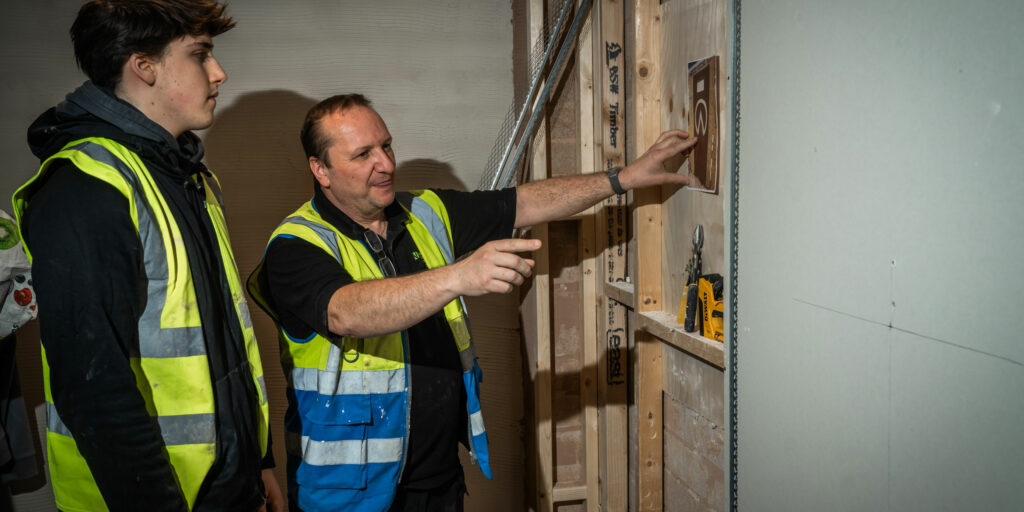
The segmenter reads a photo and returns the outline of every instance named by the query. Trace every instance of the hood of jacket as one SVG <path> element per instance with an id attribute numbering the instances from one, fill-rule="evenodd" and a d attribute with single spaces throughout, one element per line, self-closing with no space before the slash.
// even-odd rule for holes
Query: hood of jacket
<path id="1" fill-rule="evenodd" d="M 28 143 L 33 153 L 42 161 L 57 152 L 70 141 L 86 137 L 106 137 L 121 143 L 144 158 L 158 164 L 154 170 L 185 176 L 205 171 L 202 161 L 204 150 L 199 138 L 191 132 L 186 132 L 176 139 L 165 129 L 147 117 L 131 104 L 115 96 L 111 90 L 87 81 L 67 95 L 64 101 L 40 115 L 28 128 Z"/>

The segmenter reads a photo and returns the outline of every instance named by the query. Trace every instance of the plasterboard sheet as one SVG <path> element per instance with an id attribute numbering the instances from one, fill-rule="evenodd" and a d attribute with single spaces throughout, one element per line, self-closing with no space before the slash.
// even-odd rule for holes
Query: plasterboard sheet
<path id="1" fill-rule="evenodd" d="M 1022 302 L 1024 243 L 1019 226 L 1024 225 L 1022 123 L 1024 68 L 1012 65 L 1023 53 L 1024 6 L 1016 2 L 782 2 L 743 2 L 741 45 L 739 304 L 739 505 L 749 510 L 938 510 L 1016 510 L 1024 500 L 1024 409 L 1020 402 L 1024 357 Z"/>

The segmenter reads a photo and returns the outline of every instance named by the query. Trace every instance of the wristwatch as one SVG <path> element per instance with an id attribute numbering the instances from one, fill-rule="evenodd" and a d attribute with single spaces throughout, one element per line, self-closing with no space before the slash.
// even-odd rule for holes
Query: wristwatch
<path id="1" fill-rule="evenodd" d="M 618 173 L 622 170 L 622 166 L 615 166 L 608 170 L 607 171 L 607 176 L 613 190 L 617 195 L 621 195 L 626 193 L 626 189 L 623 189 L 618 178 Z"/>

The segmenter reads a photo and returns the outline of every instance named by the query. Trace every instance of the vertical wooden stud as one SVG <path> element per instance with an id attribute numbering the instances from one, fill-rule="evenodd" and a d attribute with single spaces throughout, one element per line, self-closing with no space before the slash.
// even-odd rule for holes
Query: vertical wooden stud
<path id="1" fill-rule="evenodd" d="M 542 248 L 534 253 L 535 264 L 532 293 L 536 293 L 535 300 L 536 330 L 534 334 L 537 348 L 535 392 L 535 410 L 537 453 L 537 509 L 541 512 L 553 512 L 553 477 L 552 402 L 551 385 L 552 371 L 550 285 L 550 277 L 548 267 L 548 255 L 547 224 L 534 226 L 530 236 L 542 241 Z M 548 178 L 547 123 L 545 118 L 539 125 L 532 143 L 532 157 L 530 161 L 531 179 L 535 181 Z M 544 35 L 545 14 L 544 0 L 529 0 L 530 45 L 531 49 Z"/>
<path id="2" fill-rule="evenodd" d="M 639 475 L 638 482 L 638 502 L 640 511 L 660 512 L 663 508 L 663 416 L 662 399 L 663 377 L 663 342 L 645 331 L 636 331 L 636 338 L 638 370 L 636 377 L 638 400 L 637 406 L 638 414 Z"/>
<path id="3" fill-rule="evenodd" d="M 627 313 L 625 306 L 604 298 L 599 317 L 599 357 L 601 364 L 599 379 L 599 406 L 602 413 L 602 500 L 608 512 L 626 512 L 628 508 L 628 454 L 628 427 L 627 388 L 628 384 Z M 600 170 L 625 164 L 625 138 L 624 111 L 626 104 L 623 6 L 619 0 L 602 0 L 596 5 L 600 19 L 600 36 L 595 42 L 599 64 L 594 82 L 599 85 L 594 97 L 600 104 Z M 612 196 L 600 205 L 595 229 L 602 252 L 600 273 L 604 282 L 625 282 L 628 278 L 626 254 L 627 209 L 625 196 Z"/>
<path id="4" fill-rule="evenodd" d="M 583 367 L 580 375 L 581 405 L 584 415 L 584 475 L 586 490 L 585 508 L 589 512 L 600 511 L 599 465 L 599 436 L 597 402 L 597 351 L 598 347 L 597 314 L 597 268 L 593 207 L 590 215 L 582 215 L 579 228 L 579 260 L 582 266 L 583 334 Z M 582 30 L 577 48 L 579 95 L 579 132 L 581 172 L 590 172 L 596 168 L 595 147 L 594 54 L 594 14 L 598 9 L 593 8 Z"/>
<path id="5" fill-rule="evenodd" d="M 636 379 L 638 426 L 638 452 L 639 473 L 637 494 L 640 511 L 661 511 L 663 506 L 662 471 L 662 343 L 645 333 L 637 332 L 636 339 L 637 374 Z M 661 132 L 660 43 L 660 4 L 655 0 L 635 0 L 636 63 L 635 68 L 636 98 L 636 152 L 641 153 L 656 141 Z M 634 196 L 638 259 L 636 288 L 637 312 L 662 310 L 661 273 L 662 269 L 661 226 L 661 189 L 654 188 L 635 191 Z"/>

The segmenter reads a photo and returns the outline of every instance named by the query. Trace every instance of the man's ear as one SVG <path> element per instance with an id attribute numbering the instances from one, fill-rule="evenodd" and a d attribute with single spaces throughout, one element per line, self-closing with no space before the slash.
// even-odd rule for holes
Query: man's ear
<path id="1" fill-rule="evenodd" d="M 328 169 L 324 162 L 315 156 L 310 156 L 308 159 L 309 167 L 312 174 L 319 184 L 324 188 L 329 188 L 330 184 L 330 181 L 328 177 Z"/>
<path id="2" fill-rule="evenodd" d="M 151 87 L 156 82 L 156 59 L 138 52 L 129 55 L 125 65 L 125 72 L 130 74 Z"/>

